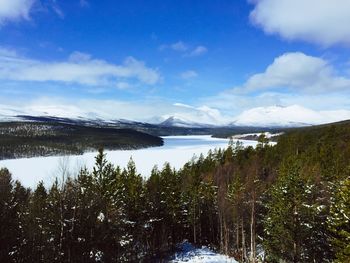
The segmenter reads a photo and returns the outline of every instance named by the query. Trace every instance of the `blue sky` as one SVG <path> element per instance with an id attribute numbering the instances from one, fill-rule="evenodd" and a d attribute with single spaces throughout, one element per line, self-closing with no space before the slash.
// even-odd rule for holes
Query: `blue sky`
<path id="1" fill-rule="evenodd" d="M 88 112 L 102 116 L 143 120 L 155 120 L 160 116 L 176 115 L 205 122 L 223 122 L 231 120 L 245 110 L 255 107 L 277 105 L 289 106 L 296 104 L 316 111 L 333 110 L 350 110 L 350 28 L 350 3 L 345 0 L 338 0 L 336 6 L 332 0 L 319 1 L 283 0 L 192 1 L 188 0 L 169 1 L 61 0 L 2 0 L 0 4 L 0 101 L 3 105 L 53 113 L 70 112 L 83 115 Z"/>

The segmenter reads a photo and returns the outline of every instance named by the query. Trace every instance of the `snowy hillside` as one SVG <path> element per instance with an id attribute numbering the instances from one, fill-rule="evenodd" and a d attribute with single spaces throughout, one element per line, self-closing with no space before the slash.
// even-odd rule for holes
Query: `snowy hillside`
<path id="1" fill-rule="evenodd" d="M 159 123 L 160 126 L 171 127 L 176 127 L 191 128 L 195 127 L 196 128 L 210 127 L 214 125 L 212 125 L 203 123 L 199 123 L 188 120 L 183 118 L 172 116 Z"/>
<path id="2" fill-rule="evenodd" d="M 316 111 L 297 105 L 293 105 L 287 107 L 279 106 L 259 107 L 247 110 L 240 114 L 231 125 L 240 126 L 281 127 L 289 127 L 304 126 L 321 124 L 335 122 L 350 119 L 350 111 L 343 110 L 335 111 Z"/>
<path id="3" fill-rule="evenodd" d="M 92 122 L 96 124 L 106 123 L 106 125 L 125 124 L 131 125 L 138 123 L 158 125 L 162 127 L 199 128 L 209 128 L 230 126 L 271 127 L 296 127 L 314 125 L 329 123 L 350 119 L 350 111 L 346 110 L 326 111 L 317 111 L 297 105 L 287 106 L 288 107 L 278 106 L 260 107 L 254 108 L 244 111 L 236 117 L 232 116 L 223 118 L 217 111 L 193 112 L 168 114 L 160 116 L 155 116 L 142 122 L 135 120 L 127 120 L 116 114 L 108 114 L 98 111 L 85 111 L 72 106 L 65 107 L 55 106 L 44 107 L 34 106 L 21 108 L 12 107 L 4 105 L 0 105 L 0 122 L 28 120 L 22 116 L 31 117 L 58 118 L 65 118 L 73 121 L 86 122 Z"/>
<path id="4" fill-rule="evenodd" d="M 182 262 L 191 263 L 239 263 L 235 260 L 225 255 L 222 255 L 214 252 L 208 248 L 207 247 L 197 248 L 196 248 L 189 243 L 188 242 L 184 242 L 184 243 L 180 245 L 180 252 L 177 252 L 171 260 L 170 262 L 175 263 L 184 263 Z"/>

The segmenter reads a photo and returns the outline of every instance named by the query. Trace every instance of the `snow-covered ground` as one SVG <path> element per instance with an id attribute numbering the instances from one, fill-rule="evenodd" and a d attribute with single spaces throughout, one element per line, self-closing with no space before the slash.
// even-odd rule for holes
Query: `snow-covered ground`
<path id="1" fill-rule="evenodd" d="M 222 255 L 214 252 L 208 248 L 207 247 L 197 248 L 193 247 L 190 243 L 184 242 L 180 247 L 180 251 L 176 253 L 170 262 L 175 263 L 184 263 L 182 262 L 191 263 L 239 263 L 235 260 L 225 255 Z"/>
<path id="2" fill-rule="evenodd" d="M 254 137 L 258 137 L 262 134 L 264 134 L 266 138 L 270 139 L 284 134 L 284 132 L 276 133 L 273 134 L 269 132 L 264 132 L 262 133 L 254 133 L 238 134 L 234 135 L 230 138 L 234 139 L 239 140 L 243 138 L 246 138 L 250 136 Z"/>
<path id="3" fill-rule="evenodd" d="M 155 164 L 161 169 L 166 161 L 177 169 L 181 168 L 186 162 L 190 161 L 194 155 L 199 156 L 202 152 L 205 156 L 210 149 L 221 148 L 227 147 L 228 143 L 227 139 L 212 138 L 209 134 L 204 136 L 174 136 L 164 137 L 165 146 L 136 150 L 118 151 L 106 151 L 107 159 L 115 165 L 125 167 L 132 156 L 138 170 L 144 177 L 148 177 Z M 72 176 L 76 175 L 80 168 L 86 166 L 89 170 L 93 167 L 95 160 L 96 152 L 90 152 L 79 156 L 47 157 L 26 158 L 20 159 L 0 161 L 0 167 L 5 167 L 9 169 L 14 179 L 18 179 L 24 186 L 33 187 L 42 179 L 48 186 L 54 181 L 56 177 L 60 178 L 64 170 L 69 171 Z M 258 142 L 252 141 L 239 140 L 246 146 L 255 146 Z"/>

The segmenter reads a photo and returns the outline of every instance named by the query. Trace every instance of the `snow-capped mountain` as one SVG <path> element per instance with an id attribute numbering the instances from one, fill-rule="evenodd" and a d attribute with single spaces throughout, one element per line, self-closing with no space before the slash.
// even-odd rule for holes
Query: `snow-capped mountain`
<path id="1" fill-rule="evenodd" d="M 165 127 L 175 127 L 192 128 L 196 128 L 213 127 L 213 125 L 209 124 L 193 122 L 194 121 L 187 120 L 183 118 L 172 116 L 170 117 L 169 117 L 163 121 L 160 122 L 159 125 Z"/>
<path id="2" fill-rule="evenodd" d="M 350 111 L 346 110 L 326 111 L 316 111 L 298 105 L 294 105 L 285 107 L 281 106 L 258 107 L 244 111 L 235 118 L 223 117 L 219 114 L 212 114 L 208 117 L 207 115 L 200 114 L 196 110 L 192 115 L 190 111 L 185 113 L 179 112 L 167 115 L 156 116 L 146 121 L 128 120 L 124 119 L 119 116 L 102 112 L 85 111 L 74 107 L 59 107 L 55 106 L 43 107 L 33 107 L 17 108 L 4 105 L 0 105 L 0 122 L 9 121 L 14 121 L 33 120 L 31 121 L 50 120 L 81 122 L 87 124 L 100 125 L 102 124 L 115 126 L 115 125 L 131 127 L 134 124 L 140 124 L 145 125 L 150 124 L 165 127 L 202 128 L 233 126 L 268 127 L 296 127 L 314 125 L 329 123 L 350 119 Z M 229 119 L 234 121 L 227 121 Z"/>
<path id="3" fill-rule="evenodd" d="M 108 126 L 117 126 L 115 125 L 123 126 L 137 124 L 139 125 L 144 123 L 139 122 L 131 120 L 121 119 L 117 119 L 102 115 L 94 112 L 72 111 L 69 108 L 65 109 L 55 107 L 51 107 L 40 109 L 30 109 L 26 108 L 22 110 L 16 108 L 12 108 L 7 106 L 1 105 L 0 108 L 0 122 L 23 121 L 31 121 L 35 122 L 40 121 L 52 121 L 75 124 L 92 125 L 97 126 L 101 125 Z"/>
<path id="4" fill-rule="evenodd" d="M 235 121 L 231 123 L 231 125 L 238 126 L 245 126 L 268 127 L 296 127 L 314 125 L 329 123 L 350 119 L 350 111 L 345 110 L 331 111 L 315 111 L 298 105 L 286 106 L 288 107 L 279 106 L 259 107 L 247 110 L 243 112 L 235 118 Z"/>

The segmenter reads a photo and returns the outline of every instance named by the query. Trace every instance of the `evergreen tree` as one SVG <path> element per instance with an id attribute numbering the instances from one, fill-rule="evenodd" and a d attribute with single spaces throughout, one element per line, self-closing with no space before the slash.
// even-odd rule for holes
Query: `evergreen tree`
<path id="1" fill-rule="evenodd" d="M 30 215 L 29 230 L 29 242 L 31 249 L 31 262 L 45 262 L 50 256 L 50 251 L 46 248 L 46 244 L 49 240 L 47 220 L 47 192 L 42 181 L 37 185 L 37 186 L 32 196 L 29 206 Z"/>
<path id="2" fill-rule="evenodd" d="M 332 200 L 331 208 L 330 213 L 328 220 L 329 225 L 330 229 L 334 234 L 332 240 L 336 253 L 337 262 L 350 262 L 350 177 L 349 177 L 341 182 Z"/>
<path id="3" fill-rule="evenodd" d="M 17 252 L 13 249 L 17 245 L 15 233 L 17 229 L 16 220 L 16 212 L 14 208 L 13 199 L 13 194 L 12 192 L 13 188 L 12 177 L 10 173 L 7 169 L 0 169 L 0 262 L 10 262 L 12 258 L 12 255 Z"/>
<path id="4" fill-rule="evenodd" d="M 117 171 L 112 164 L 107 161 L 103 149 L 100 149 L 98 155 L 95 157 L 96 161 L 92 175 L 92 186 L 95 193 L 93 197 L 94 207 L 93 219 L 95 224 L 95 229 L 93 241 L 93 246 L 90 252 L 92 259 L 99 259 L 105 262 L 109 262 L 118 257 L 119 240 L 119 236 L 115 235 L 118 224 L 118 220 L 123 220 L 117 217 L 117 210 L 118 208 L 113 200 L 117 185 Z"/>
<path id="5" fill-rule="evenodd" d="M 12 233 L 15 238 L 16 236 L 16 244 L 13 251 L 12 257 L 15 262 L 28 262 L 27 256 L 29 253 L 27 244 L 28 244 L 27 236 L 28 230 L 28 221 L 30 194 L 31 194 L 30 190 L 23 187 L 19 181 L 16 181 L 14 185 L 13 192 L 13 198 L 14 210 L 16 211 L 16 215 L 13 219 L 17 226 L 15 231 Z"/>
<path id="6" fill-rule="evenodd" d="M 302 177 L 301 172 L 301 165 L 300 161 L 291 159 L 282 166 L 279 177 L 276 183 L 270 190 L 270 200 L 267 205 L 267 213 L 265 221 L 265 234 L 264 245 L 267 253 L 267 257 L 270 261 L 277 262 L 284 260 L 288 262 L 323 262 L 327 261 L 322 254 L 318 254 L 314 253 L 314 248 L 310 246 L 310 240 L 316 240 L 316 236 L 319 237 L 316 226 L 322 221 L 314 212 L 313 205 L 313 196 L 316 189 L 310 182 Z"/>

